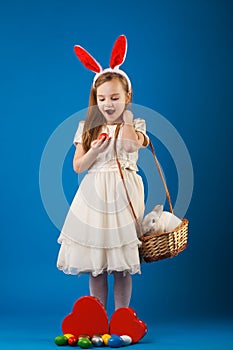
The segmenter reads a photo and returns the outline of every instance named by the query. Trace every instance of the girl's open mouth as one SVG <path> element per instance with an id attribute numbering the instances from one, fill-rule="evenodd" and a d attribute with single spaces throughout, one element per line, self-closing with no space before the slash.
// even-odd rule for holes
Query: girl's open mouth
<path id="1" fill-rule="evenodd" d="M 115 109 L 108 109 L 104 111 L 109 115 L 112 115 L 115 111 Z"/>

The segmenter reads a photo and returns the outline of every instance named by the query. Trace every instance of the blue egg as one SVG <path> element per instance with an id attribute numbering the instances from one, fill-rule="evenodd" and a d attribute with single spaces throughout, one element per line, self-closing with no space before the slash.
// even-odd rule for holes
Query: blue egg
<path id="1" fill-rule="evenodd" d="M 111 334 L 111 338 L 109 338 L 108 342 L 108 346 L 113 348 L 117 348 L 122 346 L 123 345 L 123 341 L 121 337 L 117 335 L 113 334 L 112 336 Z"/>

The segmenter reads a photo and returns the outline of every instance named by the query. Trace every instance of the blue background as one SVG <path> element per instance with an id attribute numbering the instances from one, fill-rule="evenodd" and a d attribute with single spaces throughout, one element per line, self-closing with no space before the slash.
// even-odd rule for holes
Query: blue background
<path id="1" fill-rule="evenodd" d="M 10 334 L 19 329 L 22 336 L 29 328 L 42 333 L 60 334 L 60 321 L 69 312 L 75 300 L 81 296 L 88 294 L 88 276 L 75 277 L 66 275 L 56 269 L 56 260 L 59 247 L 56 241 L 59 233 L 48 217 L 41 201 L 39 186 L 39 166 L 42 153 L 48 139 L 57 126 L 74 113 L 87 106 L 89 90 L 93 75 L 81 66 L 73 52 L 73 44 L 82 44 L 106 67 L 114 40 L 122 33 L 127 35 L 129 46 L 127 57 L 123 68 L 131 75 L 134 91 L 134 102 L 156 110 L 170 121 L 181 135 L 190 153 L 194 169 L 195 183 L 192 201 L 186 215 L 190 221 L 189 248 L 177 257 L 153 264 L 142 265 L 143 274 L 134 278 L 132 305 L 149 326 L 188 320 L 196 322 L 231 320 L 233 315 L 232 248 L 233 239 L 231 219 L 232 201 L 232 81 L 233 75 L 232 22 L 233 14 L 231 1 L 181 1 L 108 1 L 51 0 L 45 1 L 16 1 L 0 2 L 1 64 L 1 278 L 1 290 L 0 307 L 3 333 Z M 72 169 L 72 149 L 65 160 L 64 188 L 70 201 L 74 193 L 77 179 Z M 109 309 L 111 314 L 112 293 L 110 294 Z M 172 188 L 176 185 L 170 179 Z M 31 349 L 37 346 L 32 342 Z"/>

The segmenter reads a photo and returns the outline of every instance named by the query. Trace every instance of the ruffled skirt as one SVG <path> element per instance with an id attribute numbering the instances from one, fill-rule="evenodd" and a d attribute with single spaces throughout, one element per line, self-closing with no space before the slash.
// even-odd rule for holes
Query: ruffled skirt
<path id="1" fill-rule="evenodd" d="M 140 261 L 138 249 L 141 243 L 138 238 L 135 223 L 118 170 L 108 171 L 104 170 L 99 172 L 91 171 L 84 177 L 74 198 L 68 213 L 60 235 L 58 241 L 61 245 L 57 262 L 57 268 L 68 274 L 92 273 L 93 277 L 104 272 L 121 271 L 133 274 L 140 273 Z M 124 170 L 124 176 L 129 194 L 139 221 L 142 219 L 144 212 L 144 192 L 143 183 L 141 177 L 133 171 Z"/>

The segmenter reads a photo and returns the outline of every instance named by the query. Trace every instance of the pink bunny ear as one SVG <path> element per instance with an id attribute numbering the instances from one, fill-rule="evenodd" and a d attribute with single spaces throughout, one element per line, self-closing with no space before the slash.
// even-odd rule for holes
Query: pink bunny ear
<path id="1" fill-rule="evenodd" d="M 74 48 L 75 53 L 79 59 L 83 64 L 86 68 L 97 73 L 99 73 L 102 71 L 102 67 L 100 65 L 85 49 L 78 45 L 75 45 Z"/>
<path id="2" fill-rule="evenodd" d="M 127 48 L 127 40 L 125 36 L 123 35 L 122 35 L 118 37 L 118 38 L 115 42 L 112 51 L 110 62 L 110 66 L 112 69 L 117 68 L 124 62 L 126 56 Z"/>

